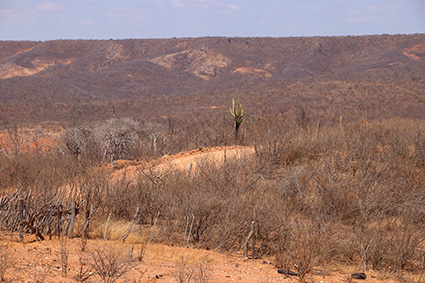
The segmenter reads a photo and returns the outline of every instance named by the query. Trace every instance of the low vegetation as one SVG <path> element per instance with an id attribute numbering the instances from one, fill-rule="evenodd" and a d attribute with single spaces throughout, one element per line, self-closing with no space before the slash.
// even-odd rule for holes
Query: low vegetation
<path id="1" fill-rule="evenodd" d="M 66 129 L 59 144 L 43 150 L 32 149 L 11 157 L 0 153 L 0 209 L 0 228 L 15 233 L 21 229 L 31 234 L 31 227 L 45 236 L 69 231 L 72 203 L 77 203 L 74 236 L 103 239 L 107 222 L 129 226 L 134 217 L 136 222 L 131 234 L 140 235 L 140 243 L 149 238 L 153 242 L 230 252 L 243 251 L 250 258 L 272 258 L 275 264 L 286 269 L 295 270 L 301 281 L 318 265 L 327 264 L 357 265 L 359 271 L 380 270 L 419 282 L 424 268 L 425 210 L 424 175 L 425 157 L 425 125 L 423 121 L 396 119 L 381 121 L 344 123 L 320 128 L 320 123 L 249 117 L 240 132 L 240 144 L 255 147 L 255 153 L 236 159 L 226 158 L 223 167 L 206 160 L 189 173 L 183 170 L 154 170 L 144 165 L 132 173 L 110 167 L 119 159 L 146 161 L 155 160 L 161 156 L 195 148 L 230 144 L 234 141 L 231 126 L 222 127 L 219 119 L 206 124 L 193 126 L 173 123 L 153 125 L 130 119 L 115 118 L 98 124 L 82 125 Z M 112 282 L 133 266 L 122 254 L 106 253 L 105 247 L 89 250 L 88 256 L 82 258 L 84 267 L 92 270 L 105 282 Z M 179 282 L 207 282 L 208 267 L 189 268 L 183 263 L 175 276 Z M 15 218 L 19 199 L 23 199 L 25 204 L 21 218 Z M 112 261 L 97 267 L 97 257 Z M 27 226 L 21 227 L 22 220 L 28 222 Z M 0 270 L 9 268 L 7 262 Z"/>

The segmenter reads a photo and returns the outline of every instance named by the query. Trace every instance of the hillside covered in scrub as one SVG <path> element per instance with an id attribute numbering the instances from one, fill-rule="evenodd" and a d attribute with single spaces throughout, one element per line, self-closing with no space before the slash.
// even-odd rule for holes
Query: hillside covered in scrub
<path id="1" fill-rule="evenodd" d="M 232 97 L 238 97 L 244 102 L 247 112 L 263 114 L 278 113 L 284 117 L 292 117 L 300 107 L 312 113 L 323 121 L 336 121 L 342 114 L 346 120 L 385 118 L 396 116 L 416 118 L 424 118 L 425 60 L 425 34 L 408 35 L 351 36 L 341 37 L 246 38 L 205 37 L 201 38 L 103 40 L 62 40 L 42 42 L 18 41 L 0 41 L 0 119 L 25 122 L 68 121 L 73 119 L 88 120 L 111 117 L 112 109 L 118 113 L 150 119 L 166 116 L 188 117 L 194 113 L 206 112 L 212 115 L 221 115 L 225 112 Z"/>

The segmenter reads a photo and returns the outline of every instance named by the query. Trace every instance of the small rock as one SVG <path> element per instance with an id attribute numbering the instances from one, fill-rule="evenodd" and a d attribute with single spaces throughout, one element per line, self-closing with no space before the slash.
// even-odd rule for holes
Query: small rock
<path id="1" fill-rule="evenodd" d="M 366 274 L 364 273 L 353 273 L 351 276 L 351 278 L 355 279 L 364 280 L 367 278 Z"/>

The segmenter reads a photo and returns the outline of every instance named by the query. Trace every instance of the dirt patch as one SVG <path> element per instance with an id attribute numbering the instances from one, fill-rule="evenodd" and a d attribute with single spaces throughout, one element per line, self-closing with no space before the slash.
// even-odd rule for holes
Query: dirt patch
<path id="1" fill-rule="evenodd" d="M 414 46 L 404 51 L 403 52 L 404 55 L 416 61 L 421 62 L 425 60 L 425 44 L 420 44 L 415 46 Z"/>
<path id="2" fill-rule="evenodd" d="M 272 77 L 272 74 L 266 70 L 254 68 L 248 67 L 240 67 L 240 68 L 235 69 L 233 73 L 237 73 L 244 74 L 256 77 Z"/>
<path id="3" fill-rule="evenodd" d="M 228 147 L 223 147 L 201 148 L 194 150 L 177 154 L 176 155 L 168 156 L 163 157 L 157 165 L 158 169 L 170 168 L 182 170 L 189 170 L 190 166 L 194 168 L 200 163 L 205 162 L 211 162 L 217 165 L 222 165 L 226 159 L 243 158 L 244 156 L 248 156 L 254 153 L 254 147 L 236 146 L 226 146 Z"/>
<path id="4" fill-rule="evenodd" d="M 158 160 L 150 162 L 131 161 L 123 160 L 117 160 L 115 164 L 115 168 L 119 174 L 125 173 L 128 175 L 139 170 L 148 169 L 156 171 L 171 170 L 183 170 L 181 171 L 189 170 L 192 166 L 192 170 L 196 169 L 196 167 L 205 162 L 210 162 L 219 166 L 222 165 L 225 160 L 231 160 L 248 156 L 254 154 L 254 147 L 238 146 L 228 146 L 205 148 L 201 148 L 169 156 L 167 155 Z"/>
<path id="5" fill-rule="evenodd" d="M 46 58 L 41 57 L 34 59 L 31 63 L 34 67 L 24 67 L 14 63 L 8 63 L 0 64 L 0 79 L 6 79 L 10 78 L 17 77 L 31 76 L 40 72 L 52 66 L 55 66 L 59 64 L 63 65 L 67 65 L 71 63 L 73 59 L 62 60 L 56 59 L 54 60 Z"/>
<path id="6" fill-rule="evenodd" d="M 55 237 L 51 240 L 36 242 L 32 236 L 26 236 L 24 244 L 16 242 L 16 235 L 4 234 L 0 235 L 0 244 L 3 249 L 8 249 L 11 266 L 6 273 L 6 278 L 19 282 L 77 282 L 77 277 L 81 267 L 81 259 L 90 259 L 90 251 L 97 247 L 108 247 L 119 251 L 126 260 L 132 247 L 134 252 L 131 260 L 135 267 L 116 282 L 177 282 L 176 275 L 182 268 L 182 261 L 189 270 L 197 273 L 200 268 L 200 264 L 204 264 L 204 269 L 208 275 L 208 282 L 297 282 L 296 277 L 286 278 L 282 275 L 277 273 L 278 268 L 266 259 L 248 259 L 239 254 L 227 254 L 211 251 L 154 244 L 148 245 L 145 250 L 142 262 L 137 259 L 141 247 L 141 243 L 123 243 L 115 241 L 88 240 L 86 251 L 81 252 L 81 239 L 69 240 L 69 250 L 68 271 L 66 276 L 62 274 L 61 260 L 62 248 L 60 242 Z M 348 275 L 356 269 L 346 267 L 344 272 L 340 270 L 331 268 L 315 269 L 312 275 L 307 276 L 307 282 L 327 282 L 331 283 L 344 282 L 351 282 Z M 379 273 L 369 272 L 366 282 L 380 283 L 384 282 L 393 283 L 397 282 Z M 100 282 L 100 278 L 92 271 L 92 276 L 87 282 Z"/>
<path id="7" fill-rule="evenodd" d="M 212 77 L 216 76 L 221 69 L 227 67 L 232 60 L 221 54 L 215 52 L 211 50 L 197 49 L 192 49 L 165 55 L 154 58 L 150 60 L 151 62 L 162 66 L 170 70 L 178 68 L 182 65 L 185 66 L 185 71 L 205 80 L 209 80 Z"/>

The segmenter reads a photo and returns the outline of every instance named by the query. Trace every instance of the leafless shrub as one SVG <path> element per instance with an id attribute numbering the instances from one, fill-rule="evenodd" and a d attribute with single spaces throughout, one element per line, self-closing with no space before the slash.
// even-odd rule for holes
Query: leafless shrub
<path id="1" fill-rule="evenodd" d="M 405 270 L 414 259 L 416 259 L 416 254 L 420 245 L 423 240 L 421 233 L 424 227 L 416 227 L 413 225 L 406 223 L 402 225 L 398 225 L 392 229 L 392 233 L 390 233 L 390 236 L 392 244 L 391 245 L 395 248 L 389 250 L 389 259 L 387 264 L 389 265 L 391 270 L 394 272 L 401 270 Z"/>
<path id="2" fill-rule="evenodd" d="M 294 108 L 296 108 L 295 112 L 296 118 L 295 116 L 295 121 L 299 127 L 304 128 L 306 128 L 308 125 L 311 119 L 310 115 L 311 115 L 307 109 L 301 105 L 298 105 Z"/>
<path id="3" fill-rule="evenodd" d="M 163 135 L 163 130 L 161 126 L 156 124 L 149 123 L 145 125 L 144 124 L 143 132 L 147 139 L 148 140 L 147 145 L 150 145 L 150 155 L 154 157 L 161 156 L 165 154 L 163 153 L 167 146 L 165 145 L 166 139 L 165 135 Z"/>
<path id="4" fill-rule="evenodd" d="M 40 259 L 42 258 L 41 254 L 38 254 L 35 259 L 32 273 L 33 277 L 33 282 L 45 282 L 45 281 L 48 276 L 49 272 L 51 268 L 51 265 L 47 264 Z"/>
<path id="5" fill-rule="evenodd" d="M 211 271 L 209 265 L 210 263 L 207 257 L 203 256 L 200 260 L 200 262 L 195 264 L 194 270 L 193 277 L 195 283 L 208 283 L 211 276 Z"/>
<path id="6" fill-rule="evenodd" d="M 198 263 L 188 264 L 185 258 L 182 256 L 176 267 L 176 269 L 173 273 L 173 276 L 177 282 L 182 283 L 187 283 L 191 282 L 198 283 L 208 283 L 211 276 L 211 273 L 209 265 L 209 260 L 203 255 Z"/>
<path id="7" fill-rule="evenodd" d="M 78 271 L 77 274 L 75 274 L 73 278 L 79 282 L 84 282 L 90 279 L 93 275 L 93 267 L 88 263 L 86 258 L 80 256 L 78 261 L 79 265 Z"/>
<path id="8" fill-rule="evenodd" d="M 313 159 L 317 153 L 316 146 L 314 142 L 314 137 L 311 132 L 312 128 L 306 126 L 300 128 L 287 121 L 280 121 L 279 123 L 272 119 L 260 120 L 255 127 L 255 141 L 256 161 L 260 168 L 267 169 L 272 169 L 277 166 L 284 165 L 293 164 L 297 162 Z"/>
<path id="9" fill-rule="evenodd" d="M 87 262 L 93 269 L 96 274 L 100 277 L 103 282 L 111 283 L 116 281 L 134 268 L 138 265 L 130 259 L 125 255 L 110 246 L 104 245 L 98 245 L 91 248 L 88 252 Z"/>
<path id="10" fill-rule="evenodd" d="M 423 283 L 425 278 L 424 279 L 425 265 L 425 253 L 423 250 L 420 255 L 421 259 L 420 264 L 420 272 L 416 281 L 414 282 L 417 283 Z"/>
<path id="11" fill-rule="evenodd" d="M 256 129 L 255 146 L 255 150 L 257 162 L 261 162 L 264 164 L 258 164 L 262 167 L 273 166 L 280 162 L 279 157 L 282 153 L 284 148 L 289 141 L 290 137 L 290 131 L 291 129 L 288 124 L 280 123 L 275 123 L 272 121 L 265 120 L 267 121 L 259 121 Z"/>
<path id="12" fill-rule="evenodd" d="M 182 283 L 187 283 L 191 282 L 200 283 L 205 283 L 209 281 L 210 275 L 209 262 L 206 257 L 202 257 L 200 262 L 195 264 L 188 264 L 183 256 L 180 261 L 177 265 L 176 269 L 173 273 L 173 276 L 177 282 Z"/>
<path id="13" fill-rule="evenodd" d="M 109 160 L 113 169 L 115 160 L 128 156 L 136 145 L 137 140 L 138 128 L 138 122 L 133 119 L 129 118 L 113 118 L 103 122 L 100 126 L 96 128 L 96 136 L 99 143 L 102 147 L 104 151 L 104 155 L 105 159 Z"/>
<path id="14" fill-rule="evenodd" d="M 141 244 L 140 243 L 140 248 L 139 248 L 137 253 L 137 257 L 136 257 L 139 262 L 143 262 L 146 251 L 147 243 L 148 245 L 147 241 L 146 241 Z"/>
<path id="15" fill-rule="evenodd" d="M 422 240 L 421 229 L 423 228 L 416 227 L 410 223 L 403 223 L 401 219 L 383 219 L 372 223 L 366 228 L 362 230 L 361 241 L 361 246 L 363 247 L 362 254 L 361 268 L 365 271 L 370 267 L 374 269 L 385 269 L 394 272 L 406 269 L 407 266 L 412 267 L 420 244 Z"/>
<path id="16" fill-rule="evenodd" d="M 8 274 L 8 270 L 9 270 L 15 266 L 15 259 L 10 248 L 8 246 L 4 245 L 0 245 L 0 281 L 3 282 L 9 282 L 13 281 L 6 278 L 9 277 Z"/>
<path id="17" fill-rule="evenodd" d="M 61 138 L 65 148 L 63 152 L 69 153 L 73 156 L 79 161 L 83 161 L 83 159 L 89 159 L 90 161 L 97 160 L 101 157 L 100 153 L 100 149 L 97 143 L 95 133 L 94 127 L 90 125 L 81 125 L 77 126 L 68 128 L 62 133 Z"/>
<path id="18" fill-rule="evenodd" d="M 68 273 L 69 265 L 69 257 L 70 245 L 69 240 L 67 236 L 61 235 L 59 239 L 60 247 L 60 255 L 61 271 L 63 276 L 66 277 Z"/>
<path id="19" fill-rule="evenodd" d="M 176 269 L 173 273 L 173 276 L 177 282 L 182 283 L 187 283 L 191 282 L 194 275 L 194 271 L 192 266 L 188 265 L 188 264 L 183 256 L 178 263 Z"/>
<path id="20" fill-rule="evenodd" d="M 314 266 L 319 263 L 320 258 L 323 257 L 326 250 L 327 240 L 326 242 L 325 228 L 318 223 L 312 222 L 308 220 L 295 220 L 289 225 L 287 225 L 281 240 L 281 247 L 279 257 L 280 260 L 287 270 L 291 265 L 297 272 L 299 281 L 304 282 L 305 276 L 310 273 Z"/>
<path id="21" fill-rule="evenodd" d="M 27 152 L 33 144 L 38 137 L 39 133 L 33 133 L 23 128 L 16 125 L 7 125 L 6 130 L 6 135 L 1 135 L 0 144 L 0 152 L 5 156 L 10 159 L 16 158 L 22 154 Z"/>
<path id="22" fill-rule="evenodd" d="M 411 147 L 409 150 L 409 155 L 415 165 L 421 167 L 425 166 L 425 129 L 423 125 L 419 123 L 415 125 L 415 128 L 412 134 L 412 139 L 413 139 Z"/>

